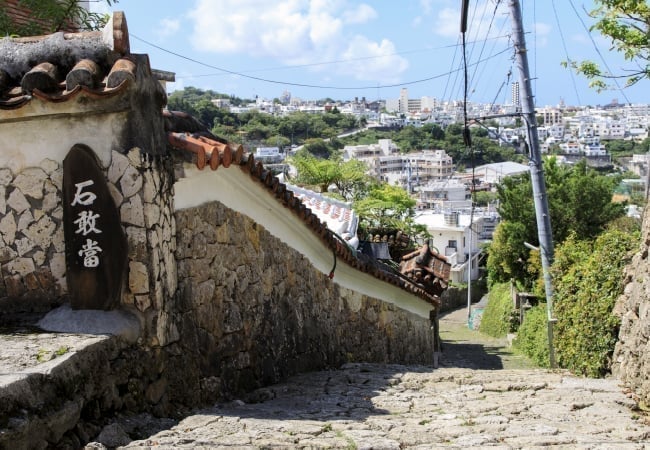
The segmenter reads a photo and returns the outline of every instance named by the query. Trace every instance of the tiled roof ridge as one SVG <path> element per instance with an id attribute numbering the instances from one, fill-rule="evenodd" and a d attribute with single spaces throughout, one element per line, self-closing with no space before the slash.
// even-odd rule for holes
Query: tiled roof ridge
<path id="1" fill-rule="evenodd" d="M 253 153 L 244 152 L 242 145 L 225 144 L 203 136 L 198 136 L 187 133 L 168 132 L 168 140 L 172 147 L 191 152 L 193 161 L 200 171 L 208 166 L 213 170 L 217 170 L 222 165 L 225 169 L 233 164 L 238 166 L 255 180 L 260 183 L 284 206 L 291 210 L 328 248 L 332 249 L 336 259 L 341 259 L 350 266 L 381 280 L 392 284 L 423 299 L 434 306 L 439 306 L 441 300 L 436 296 L 431 294 L 408 278 L 392 271 L 384 270 L 379 263 L 358 253 L 347 245 L 344 240 L 326 226 L 310 208 L 269 170 L 260 161 L 256 161 Z M 329 275 L 333 279 L 335 269 Z"/>
<path id="2" fill-rule="evenodd" d="M 0 58 L 0 109 L 16 109 L 26 104 L 33 98 L 53 102 L 64 102 L 80 95 L 92 98 L 104 98 L 121 92 L 128 81 L 132 82 L 136 80 L 136 57 L 130 54 L 128 29 L 123 12 L 114 12 L 111 19 L 103 31 L 90 31 L 70 33 L 62 32 L 39 36 L 0 39 L 0 49 L 4 51 Z"/>

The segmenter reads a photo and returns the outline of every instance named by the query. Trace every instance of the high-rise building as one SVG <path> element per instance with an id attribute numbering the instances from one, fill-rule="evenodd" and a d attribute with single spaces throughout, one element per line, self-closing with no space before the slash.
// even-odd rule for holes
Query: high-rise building
<path id="1" fill-rule="evenodd" d="M 408 113 L 409 108 L 408 89 L 406 88 L 401 88 L 400 92 L 399 103 L 399 112 L 404 114 Z"/>
<path id="2" fill-rule="evenodd" d="M 520 85 L 518 81 L 516 81 L 512 83 L 511 90 L 512 104 L 516 109 L 518 112 L 521 108 L 520 89 Z"/>

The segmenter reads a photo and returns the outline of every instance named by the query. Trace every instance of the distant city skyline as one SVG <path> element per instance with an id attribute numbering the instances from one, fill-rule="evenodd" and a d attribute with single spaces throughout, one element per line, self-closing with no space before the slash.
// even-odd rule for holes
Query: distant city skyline
<path id="1" fill-rule="evenodd" d="M 399 98 L 401 88 L 408 88 L 411 99 L 426 96 L 448 101 L 463 99 L 464 90 L 460 25 L 460 0 L 424 0 L 405 2 L 318 1 L 266 0 L 194 0 L 190 2 L 159 0 L 154 7 L 140 0 L 121 0 L 110 9 L 125 11 L 131 37 L 131 51 L 149 54 L 153 68 L 174 72 L 177 81 L 168 85 L 170 91 L 192 86 L 246 98 L 277 98 L 286 90 L 298 98 L 347 100 L 364 97 L 369 100 Z M 603 64 L 599 55 L 606 57 L 605 65 L 620 75 L 629 66 L 602 36 L 585 30 L 594 22 L 585 12 L 593 8 L 592 0 L 554 0 L 540 3 L 521 2 L 535 98 L 537 107 L 558 105 L 562 100 L 566 105 L 605 105 L 616 99 L 621 103 L 650 103 L 650 90 L 646 80 L 628 89 L 599 92 L 588 87 L 588 80 L 561 66 L 562 61 L 590 59 Z M 480 103 L 507 103 L 511 101 L 512 82 L 520 81 L 509 38 L 511 26 L 506 1 L 478 0 L 470 3 L 465 53 L 468 64 L 468 101 Z M 109 12 L 106 2 L 96 2 L 90 6 L 104 12 Z"/>

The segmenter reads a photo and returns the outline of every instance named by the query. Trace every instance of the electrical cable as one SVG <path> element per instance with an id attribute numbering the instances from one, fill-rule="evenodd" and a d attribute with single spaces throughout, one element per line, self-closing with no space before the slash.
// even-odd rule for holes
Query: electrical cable
<path id="1" fill-rule="evenodd" d="M 353 87 L 345 86 L 337 86 L 317 85 L 284 81 L 280 80 L 275 80 L 258 77 L 212 65 L 163 48 L 131 34 L 132 37 L 162 51 L 194 63 L 232 75 L 242 76 L 241 77 L 263 82 L 283 85 L 321 89 L 344 90 L 354 90 L 373 89 L 397 87 L 416 84 L 434 80 L 447 76 L 453 72 L 444 73 L 421 79 L 398 83 L 382 85 L 358 86 Z M 508 48 L 483 60 L 470 64 L 472 66 L 480 64 L 492 58 L 494 58 L 511 49 Z M 458 69 L 460 72 L 462 69 Z"/>
<path id="2" fill-rule="evenodd" d="M 478 90 L 479 83 L 485 86 L 489 86 L 494 83 L 492 79 L 499 71 L 493 69 L 486 64 L 483 64 L 474 71 L 474 73 L 470 79 L 470 85 L 469 92 L 472 94 Z M 489 33 L 496 18 L 496 14 L 501 0 L 497 0 L 496 5 L 488 33 Z M 496 50 L 496 46 L 499 41 L 494 41 L 489 51 L 492 55 Z M 501 24 L 501 27 L 498 34 L 500 35 L 507 23 L 504 19 Z M 511 46 L 511 35 L 504 35 L 508 37 L 507 47 Z M 482 59 L 485 52 L 485 46 L 482 47 L 480 55 Z M 488 73 L 487 79 L 485 79 L 485 74 Z M 485 97 L 480 101 L 485 102 Z M 487 34 L 485 41 L 487 44 Z"/>
<path id="3" fill-rule="evenodd" d="M 400 52 L 387 53 L 381 55 L 342 59 L 311 63 L 290 65 L 271 67 L 253 70 L 237 71 L 242 74 L 296 69 L 329 65 L 339 64 L 383 58 L 389 56 L 393 56 L 442 50 L 447 49 L 459 49 L 460 43 L 436 47 L 428 47 L 424 49 L 408 50 Z M 214 74 L 208 74 L 194 75 L 183 77 L 176 77 L 180 79 L 185 78 L 193 78 L 223 75 L 228 75 L 228 73 L 221 72 Z M 489 41 L 493 40 L 495 41 L 502 38 L 509 37 L 509 35 L 502 35 L 485 39 Z M 134 38 L 143 42 L 148 45 L 155 45 L 135 36 L 131 35 Z"/>
<path id="4" fill-rule="evenodd" d="M 558 27 L 560 36 L 567 60 L 571 62 L 566 45 L 566 43 L 560 22 L 555 2 L 555 0 L 551 0 L 552 7 Z M 570 73 L 573 86 L 578 102 L 578 104 L 582 104 L 578 91 L 577 86 L 573 72 L 572 70 Z"/>
<path id="5" fill-rule="evenodd" d="M 606 69 L 612 74 L 612 72 L 607 63 L 603 55 L 597 45 L 593 37 L 585 23 L 583 19 L 578 12 L 572 0 L 568 0 L 573 10 L 580 21 L 583 27 L 587 33 L 593 46 L 600 58 Z M 617 78 L 613 78 L 617 88 L 628 104 L 631 104 L 630 100 L 629 100 L 624 91 L 619 84 Z"/>
<path id="6" fill-rule="evenodd" d="M 496 7 L 495 9 L 489 23 L 488 28 L 485 34 L 485 37 L 489 36 L 491 30 L 496 16 Z M 481 59 L 487 43 L 487 39 L 482 39 L 482 44 L 479 53 L 478 59 Z M 488 2 L 486 2 L 481 19 L 480 24 L 482 24 L 487 10 Z M 479 68 L 476 67 L 469 82 L 470 86 L 476 75 Z M 470 58 L 471 60 L 476 45 L 472 45 L 472 50 L 470 53 Z M 479 29 L 478 27 L 475 36 L 478 37 Z M 498 8 L 498 1 L 497 6 Z"/>
<path id="7" fill-rule="evenodd" d="M 441 97 L 443 100 L 443 102 L 446 97 L 447 90 L 449 85 L 449 82 L 451 78 L 451 69 L 450 70 L 449 75 L 447 78 L 447 82 L 446 82 L 442 97 Z M 457 43 L 456 45 L 456 49 L 453 56 L 451 64 L 451 68 L 452 68 L 454 67 L 456 61 L 456 57 L 458 53 L 459 44 Z M 460 40 L 460 38 L 458 38 L 457 42 Z"/>

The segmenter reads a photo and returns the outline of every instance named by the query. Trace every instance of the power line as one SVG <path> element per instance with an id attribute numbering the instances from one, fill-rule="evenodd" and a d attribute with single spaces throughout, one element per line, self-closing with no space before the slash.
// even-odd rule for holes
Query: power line
<path id="1" fill-rule="evenodd" d="M 422 83 L 447 76 L 454 72 L 452 71 L 421 79 L 392 84 L 361 86 L 338 86 L 318 85 L 292 82 L 280 80 L 275 80 L 259 77 L 209 64 L 198 60 L 164 48 L 131 34 L 132 37 L 157 49 L 183 59 L 227 74 L 234 75 L 262 82 L 292 86 L 321 89 L 344 90 L 354 90 L 373 89 L 397 87 Z M 474 62 L 471 66 L 477 65 L 502 54 L 509 50 L 508 48 L 488 58 Z M 456 72 L 463 70 L 459 69 Z"/>
<path id="2" fill-rule="evenodd" d="M 455 72 L 458 76 L 459 71 L 454 71 L 452 70 L 455 65 L 456 59 L 458 52 L 459 46 L 458 41 L 460 41 L 460 36 L 457 40 L 457 42 L 451 64 L 451 68 L 445 86 L 442 97 L 443 100 L 445 100 L 447 92 L 451 78 L 451 74 Z M 451 90 L 450 92 L 450 99 L 451 97 Z M 454 84 L 455 86 L 455 82 L 454 80 Z M 452 89 L 453 91 L 453 87 L 452 85 Z"/>
<path id="3" fill-rule="evenodd" d="M 478 58 L 482 58 L 485 48 L 485 46 L 488 40 L 488 36 L 491 30 L 495 20 L 501 0 L 497 0 L 495 3 L 495 7 L 486 35 L 486 37 L 483 41 L 483 45 Z M 473 86 L 473 88 L 469 90 L 473 93 L 486 70 L 486 65 L 483 65 L 479 71 L 475 71 L 471 78 L 470 82 L 470 86 Z M 490 53 L 494 52 L 496 45 L 498 41 L 494 41 L 492 46 L 490 50 Z M 507 23 L 504 20 L 501 25 L 501 29 L 499 31 L 499 35 Z M 510 35 L 505 35 L 510 41 Z M 495 72 L 490 73 L 493 75 Z M 491 83 L 485 83 L 486 85 Z"/>
<path id="4" fill-rule="evenodd" d="M 606 69 L 611 73 L 612 72 L 607 63 L 596 43 L 593 37 L 585 23 L 583 19 L 578 12 L 573 2 L 573 0 L 569 0 L 570 5 L 578 18 L 590 39 L 590 40 Z M 625 99 L 628 104 L 632 104 L 619 84 L 617 79 L 614 77 L 614 81 L 619 91 Z"/>
<path id="5" fill-rule="evenodd" d="M 337 64 L 368 60 L 376 59 L 385 57 L 428 52 L 454 48 L 458 48 L 461 44 L 452 44 L 448 45 L 435 47 L 429 47 L 421 49 L 409 50 L 398 52 L 388 53 L 380 55 L 326 61 L 322 62 L 279 66 L 253 70 L 239 71 L 239 73 L 256 73 L 283 70 L 287 70 Z M 227 75 L 224 73 L 219 73 L 217 74 L 207 74 L 195 75 L 184 77 L 176 77 L 179 78 L 188 78 L 203 77 L 221 75 Z M 507 37 L 508 35 L 491 37 L 486 40 L 496 40 Z M 155 45 L 135 36 L 131 35 L 137 39 L 149 45 L 155 46 Z"/>
<path id="6" fill-rule="evenodd" d="M 570 60 L 564 36 L 557 11 L 556 7 L 555 0 L 551 0 L 552 7 L 558 27 L 563 47 L 567 60 L 571 61 Z M 579 104 L 582 104 L 578 91 L 576 82 L 572 70 L 570 73 L 573 87 Z"/>
<path id="7" fill-rule="evenodd" d="M 485 2 L 481 18 L 475 32 L 475 41 L 477 40 L 479 33 L 487 12 L 488 2 Z M 482 57 L 487 41 L 483 38 L 481 47 L 478 58 L 480 59 Z M 490 21 L 487 31 L 485 34 L 486 38 L 488 36 L 491 30 L 494 19 L 494 15 Z M 474 78 L 475 78 L 478 68 L 475 69 L 469 81 L 470 86 Z M 470 53 L 470 60 L 477 45 L 473 44 L 472 49 Z"/>

